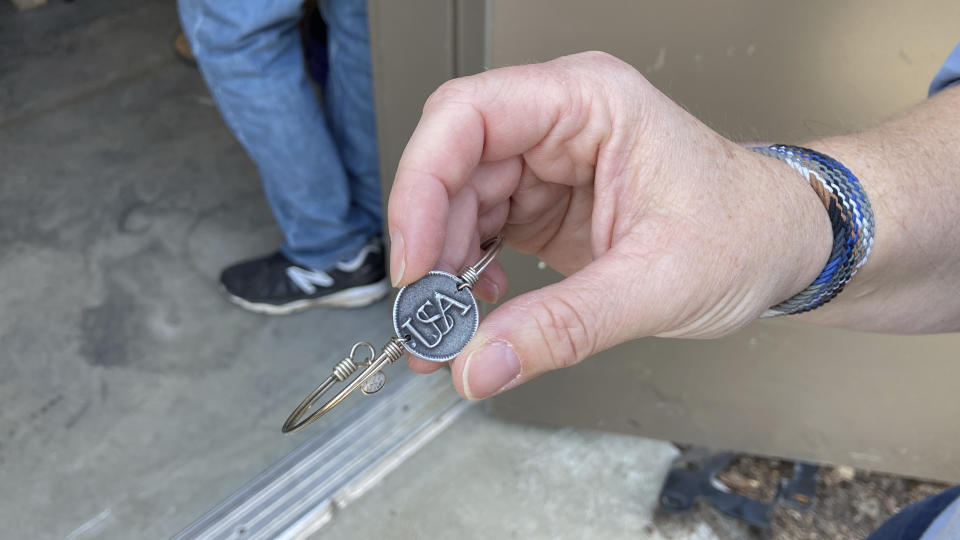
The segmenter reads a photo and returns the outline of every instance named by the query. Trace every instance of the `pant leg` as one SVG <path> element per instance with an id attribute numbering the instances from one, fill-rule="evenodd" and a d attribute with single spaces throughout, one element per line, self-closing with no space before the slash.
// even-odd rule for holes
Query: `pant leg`
<path id="1" fill-rule="evenodd" d="M 949 507 L 960 495 L 960 486 L 955 486 L 904 508 L 885 522 L 875 531 L 868 536 L 866 540 L 921 540 L 927 530 L 943 511 Z M 953 536 L 946 536 L 940 537 L 932 535 L 927 538 L 953 538 Z"/>
<path id="2" fill-rule="evenodd" d="M 328 121 L 350 182 L 352 207 L 361 212 L 370 235 L 382 233 L 382 209 L 376 134 L 374 101 L 366 0 L 321 0 L 320 7 L 328 28 L 329 71 L 325 95 Z"/>
<path id="3" fill-rule="evenodd" d="M 183 27 L 208 86 L 226 122 L 258 167 L 268 201 L 284 235 L 283 249 L 288 256 L 304 265 L 322 269 L 350 256 L 364 243 L 369 234 L 368 216 L 353 207 L 350 183 L 333 136 L 307 77 L 297 27 L 301 12 L 301 0 L 179 0 L 179 8 Z"/>

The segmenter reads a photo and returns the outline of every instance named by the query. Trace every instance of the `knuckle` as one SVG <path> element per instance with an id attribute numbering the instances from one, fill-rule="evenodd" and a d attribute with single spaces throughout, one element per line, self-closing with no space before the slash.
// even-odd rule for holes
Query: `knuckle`
<path id="1" fill-rule="evenodd" d="M 596 63 L 622 63 L 619 59 L 611 54 L 600 50 L 592 50 L 579 53 L 585 60 Z"/>
<path id="2" fill-rule="evenodd" d="M 441 107 L 447 104 L 467 101 L 467 99 L 472 93 L 472 84 L 464 79 L 453 79 L 445 82 L 430 94 L 425 103 L 424 110 Z"/>
<path id="3" fill-rule="evenodd" d="M 613 55 L 604 51 L 592 50 L 576 54 L 577 59 L 590 66 L 599 66 L 611 68 L 622 69 L 627 69 L 634 70 L 628 63 Z"/>
<path id="4" fill-rule="evenodd" d="M 595 352 L 596 340 L 590 321 L 581 312 L 572 301 L 556 297 L 551 297 L 539 303 L 532 315 L 542 337 L 552 369 L 564 368 L 575 364 Z"/>

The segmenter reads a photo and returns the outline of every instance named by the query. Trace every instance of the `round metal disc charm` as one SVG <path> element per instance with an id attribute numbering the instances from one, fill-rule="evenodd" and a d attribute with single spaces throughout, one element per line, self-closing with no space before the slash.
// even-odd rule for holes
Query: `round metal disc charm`
<path id="1" fill-rule="evenodd" d="M 421 279 L 402 288 L 395 301 L 393 313 L 394 328 L 398 336 L 406 339 L 404 346 L 411 353 L 426 360 L 440 362 L 451 360 L 460 353 L 477 331 L 479 318 L 477 302 L 468 288 L 457 290 L 461 282 L 455 275 L 439 271 L 431 271 Z"/>
<path id="2" fill-rule="evenodd" d="M 375 393 L 382 389 L 386 382 L 386 376 L 382 371 L 378 371 L 361 384 L 361 391 L 366 395 L 370 395 Z"/>

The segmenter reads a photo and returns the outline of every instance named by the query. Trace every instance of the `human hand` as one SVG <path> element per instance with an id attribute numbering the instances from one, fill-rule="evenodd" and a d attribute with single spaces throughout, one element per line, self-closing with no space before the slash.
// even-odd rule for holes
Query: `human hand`
<path id="1" fill-rule="evenodd" d="M 831 244 L 831 228 L 822 205 L 805 180 L 783 164 L 744 149 L 718 135 L 660 93 L 630 66 L 604 53 L 583 53 L 540 64 L 499 69 L 446 83 L 427 100 L 420 123 L 403 153 L 389 201 L 388 220 L 392 242 L 391 271 L 396 286 L 408 284 L 435 268 L 456 271 L 480 257 L 480 241 L 501 231 L 511 247 L 533 254 L 568 277 L 564 280 L 509 300 L 488 314 L 471 343 L 452 363 L 453 384 L 464 397 L 485 398 L 553 369 L 569 366 L 601 350 L 643 336 L 708 338 L 725 335 L 753 321 L 766 309 L 800 291 L 812 281 L 825 264 Z M 491 264 L 474 290 L 481 299 L 496 302 L 507 288 L 503 269 Z M 439 365 L 410 356 L 410 368 L 424 373 Z"/>

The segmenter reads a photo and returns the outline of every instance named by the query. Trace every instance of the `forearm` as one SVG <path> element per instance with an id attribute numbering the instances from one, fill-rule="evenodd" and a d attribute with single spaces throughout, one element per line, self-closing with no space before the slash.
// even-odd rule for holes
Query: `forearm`
<path id="1" fill-rule="evenodd" d="M 874 247 L 869 259 L 839 296 L 821 308 L 796 318 L 800 320 L 852 329 L 899 333 L 934 333 L 960 330 L 960 165 L 960 87 L 944 91 L 896 118 L 858 134 L 814 141 L 805 145 L 838 159 L 858 176 L 872 204 L 876 222 Z"/>

